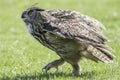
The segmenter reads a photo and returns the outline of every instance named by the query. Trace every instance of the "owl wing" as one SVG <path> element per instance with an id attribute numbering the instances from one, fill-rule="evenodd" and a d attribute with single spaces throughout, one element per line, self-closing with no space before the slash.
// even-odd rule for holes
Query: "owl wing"
<path id="1" fill-rule="evenodd" d="M 45 25 L 44 29 L 45 29 L 52 32 L 52 33 L 56 34 L 65 38 L 73 39 L 87 42 L 90 43 L 97 44 L 101 43 L 99 44 L 104 44 L 104 42 L 108 39 L 101 33 L 103 32 L 101 32 L 104 27 L 100 22 L 92 18 L 87 16 L 74 11 L 64 10 L 48 10 L 50 11 L 46 11 L 52 16 L 51 18 L 53 17 L 56 18 L 52 20 L 52 18 L 51 21 L 49 16 L 49 18 L 45 18 L 47 19 L 45 23 L 44 21 L 44 27 Z"/>
<path id="2" fill-rule="evenodd" d="M 113 60 L 113 56 L 109 51 L 110 49 L 112 49 L 103 43 L 107 40 L 106 37 L 102 34 L 102 30 L 104 27 L 100 22 L 92 18 L 87 16 L 74 11 L 65 10 L 67 11 L 61 10 L 48 10 L 50 11 L 46 11 L 49 15 L 50 17 L 51 15 L 51 19 L 46 17 L 45 17 L 44 13 L 43 15 L 46 22 L 43 23 L 44 27 L 44 29 L 60 37 L 70 39 L 75 40 L 81 43 L 84 43 L 90 45 L 94 48 L 95 48 L 97 52 L 93 54 L 92 52 L 92 56 L 93 56 L 102 61 L 103 62 L 111 62 L 109 61 Z M 98 57 L 101 56 L 96 53 L 98 52 L 103 56 L 105 56 L 105 59 L 102 58 L 104 57 Z"/>
<path id="3" fill-rule="evenodd" d="M 93 18 L 86 15 L 82 14 L 79 12 L 67 10 L 61 10 L 55 9 L 53 10 L 48 10 L 47 12 L 51 15 L 57 18 L 58 18 L 62 19 L 60 18 L 64 19 L 62 18 L 67 19 L 72 19 L 70 18 L 75 19 L 76 19 L 83 23 L 87 24 L 88 26 L 89 24 L 89 28 L 90 27 L 96 31 L 99 31 L 97 30 L 101 31 L 106 28 L 104 26 L 104 25 L 97 20 Z"/>

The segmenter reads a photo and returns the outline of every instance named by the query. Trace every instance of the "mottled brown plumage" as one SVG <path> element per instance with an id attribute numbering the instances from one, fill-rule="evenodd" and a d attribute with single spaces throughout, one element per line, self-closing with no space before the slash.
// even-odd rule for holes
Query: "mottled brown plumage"
<path id="1" fill-rule="evenodd" d="M 27 28 L 31 35 L 35 38 L 43 45 L 46 47 L 47 47 L 56 52 L 60 57 L 61 58 L 50 63 L 43 68 L 43 70 L 44 68 L 47 72 L 50 68 L 55 67 L 57 68 L 60 64 L 61 66 L 65 61 L 71 64 L 73 68 L 73 73 L 75 74 L 79 74 L 79 67 L 78 62 L 82 59 L 80 58 L 85 57 L 92 60 L 96 62 L 101 61 L 105 63 L 109 63 L 113 61 L 114 57 L 110 52 L 110 50 L 111 48 L 106 45 L 105 46 L 105 41 L 107 41 L 106 37 L 102 34 L 102 29 L 104 29 L 104 26 L 98 21 L 97 20 L 87 16 L 75 11 L 65 10 L 60 10 L 56 9 L 50 10 L 46 10 L 36 7 L 31 7 L 29 8 L 23 12 L 22 17 L 27 26 Z"/>

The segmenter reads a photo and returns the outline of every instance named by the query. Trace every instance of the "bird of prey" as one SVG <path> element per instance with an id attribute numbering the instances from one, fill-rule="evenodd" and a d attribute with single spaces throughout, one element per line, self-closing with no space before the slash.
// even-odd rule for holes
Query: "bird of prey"
<path id="1" fill-rule="evenodd" d="M 73 74 L 75 74 L 77 75 L 81 73 L 81 69 L 79 66 L 78 62 L 82 60 L 82 57 L 84 57 L 92 60 L 96 62 L 100 61 L 104 63 L 108 63 L 113 62 L 114 56 L 115 55 L 111 54 L 111 48 L 104 43 L 107 41 L 107 38 L 103 35 L 102 30 L 105 28 L 104 25 L 97 20 L 93 18 L 76 11 L 67 10 L 63 10 L 55 9 L 47 10 L 37 7 L 33 6 L 23 11 L 21 17 L 26 24 L 28 30 L 31 35 L 36 39 L 43 45 L 48 48 L 56 52 L 60 57 L 59 59 L 53 61 L 46 65 L 43 69 L 46 71 L 47 71 L 54 67 L 55 68 L 59 68 L 57 67 L 61 65 L 65 62 L 67 62 L 72 65 L 73 70 Z"/>

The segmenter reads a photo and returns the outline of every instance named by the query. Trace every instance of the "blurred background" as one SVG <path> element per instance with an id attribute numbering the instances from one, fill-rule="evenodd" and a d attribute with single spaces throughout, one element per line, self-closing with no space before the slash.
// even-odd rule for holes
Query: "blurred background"
<path id="1" fill-rule="evenodd" d="M 118 75 L 120 72 L 120 67 L 118 66 L 120 62 L 120 58 L 118 57 L 120 52 L 119 48 L 120 46 L 120 0 L 1 0 L 0 3 L 0 78 L 2 79 L 7 76 L 9 78 L 14 77 L 17 75 L 25 74 L 30 74 L 35 73 L 41 71 L 41 68 L 50 61 L 54 60 L 52 59 L 56 59 L 59 57 L 50 50 L 44 47 L 32 37 L 28 33 L 24 23 L 21 18 L 21 15 L 24 10 L 30 7 L 36 3 L 38 3 L 36 6 L 46 9 L 60 9 L 67 10 L 65 9 L 78 11 L 84 14 L 88 15 L 97 19 L 101 22 L 106 26 L 106 31 L 104 31 L 105 35 L 108 37 L 109 41 L 107 44 L 113 48 L 115 52 L 114 53 L 117 57 L 114 64 L 111 66 L 110 75 L 113 77 L 109 77 L 113 80 L 112 78 L 114 77 L 112 74 Z M 88 63 L 92 65 L 94 65 L 90 67 L 85 65 L 89 65 L 83 61 L 82 65 L 87 67 L 84 69 L 86 72 L 88 67 L 92 72 L 94 66 L 95 67 L 96 69 L 96 64 L 92 62 Z M 105 64 L 98 64 L 97 68 L 98 67 L 98 72 L 102 68 L 98 66 L 104 65 Z M 105 67 L 103 67 L 103 71 L 108 71 L 110 70 Z M 115 79 L 117 80 L 119 76 L 115 76 Z M 63 70 L 61 67 L 61 71 Z M 119 70 L 115 70 L 119 68 Z M 101 72 L 101 76 L 103 76 L 102 74 Z M 67 65 L 66 68 L 67 70 Z"/>

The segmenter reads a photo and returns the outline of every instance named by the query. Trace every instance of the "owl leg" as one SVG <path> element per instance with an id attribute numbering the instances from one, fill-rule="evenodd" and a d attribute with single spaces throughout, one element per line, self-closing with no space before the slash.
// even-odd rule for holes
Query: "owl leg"
<path id="1" fill-rule="evenodd" d="M 80 75 L 81 71 L 81 69 L 78 64 L 72 64 L 73 69 L 72 73 L 75 75 Z"/>
<path id="2" fill-rule="evenodd" d="M 42 70 L 45 70 L 46 72 L 52 68 L 56 68 L 58 72 L 58 66 L 62 65 L 65 61 L 61 58 L 57 60 L 55 60 L 47 64 Z"/>

